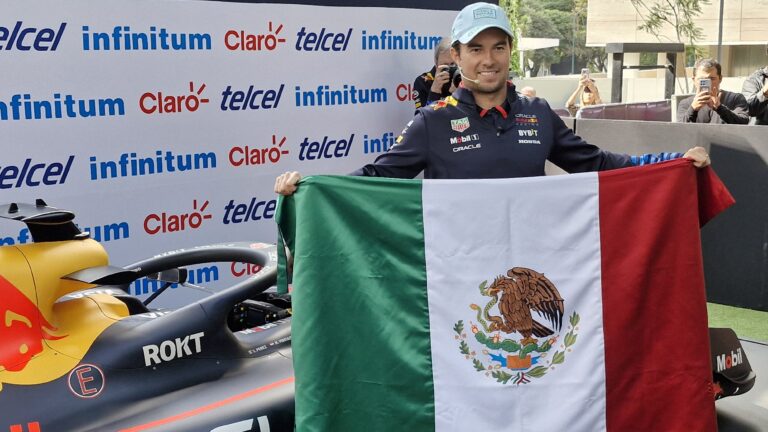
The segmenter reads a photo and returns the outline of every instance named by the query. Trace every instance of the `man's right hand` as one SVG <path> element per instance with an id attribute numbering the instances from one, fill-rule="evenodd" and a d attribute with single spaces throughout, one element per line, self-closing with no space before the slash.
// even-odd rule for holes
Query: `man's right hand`
<path id="1" fill-rule="evenodd" d="M 443 87 L 450 79 L 449 68 L 451 67 L 448 65 L 437 65 L 436 70 L 435 76 L 431 88 L 431 92 L 441 94 Z"/>
<path id="2" fill-rule="evenodd" d="M 709 91 L 704 91 L 697 93 L 691 104 L 691 108 L 695 111 L 699 111 L 702 107 L 710 105 L 712 99 L 711 95 Z"/>
<path id="3" fill-rule="evenodd" d="M 295 171 L 290 172 L 286 172 L 277 177 L 275 182 L 274 191 L 280 195 L 289 196 L 293 194 L 297 189 L 297 183 L 301 180 L 301 175 Z"/>

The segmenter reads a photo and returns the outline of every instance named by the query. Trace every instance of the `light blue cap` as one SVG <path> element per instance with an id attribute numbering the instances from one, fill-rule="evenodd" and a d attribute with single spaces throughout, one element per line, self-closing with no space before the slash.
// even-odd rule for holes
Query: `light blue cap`
<path id="1" fill-rule="evenodd" d="M 514 38 L 505 11 L 497 5 L 483 2 L 479 2 L 468 5 L 460 11 L 454 21 L 452 28 L 452 44 L 459 42 L 465 45 L 481 32 L 489 28 L 497 28 L 507 33 L 510 37 Z"/>

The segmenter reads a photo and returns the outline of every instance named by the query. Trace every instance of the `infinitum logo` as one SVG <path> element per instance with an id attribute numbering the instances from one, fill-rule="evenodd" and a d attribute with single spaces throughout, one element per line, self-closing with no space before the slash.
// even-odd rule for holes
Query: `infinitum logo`
<path id="1" fill-rule="evenodd" d="M 396 33 L 392 30 L 383 30 L 379 33 L 368 34 L 364 29 L 362 32 L 362 50 L 433 50 L 439 43 L 442 37 L 434 35 L 419 35 L 413 31 L 405 30 L 400 33 Z"/>
<path id="2" fill-rule="evenodd" d="M 0 100 L 0 120 L 38 120 L 45 119 L 78 118 L 113 116 L 123 116 L 125 112 L 123 99 L 119 98 L 78 99 L 69 94 L 53 93 L 52 99 L 33 99 L 32 95 L 28 93 L 14 94 L 8 102 Z"/>
<path id="3" fill-rule="evenodd" d="M 142 112 L 149 115 L 155 114 L 190 112 L 195 112 L 203 104 L 209 103 L 209 99 L 202 96 L 207 84 L 201 84 L 195 90 L 195 85 L 191 80 L 189 83 L 189 94 L 183 95 L 168 95 L 160 91 L 154 92 L 147 92 L 142 95 L 139 100 L 139 106 Z"/>
<path id="4" fill-rule="evenodd" d="M 272 135 L 272 145 L 268 147 L 254 147 L 246 146 L 242 147 L 236 146 L 229 151 L 229 160 L 230 164 L 236 167 L 243 166 L 261 165 L 270 163 L 275 164 L 280 160 L 283 155 L 289 154 L 289 150 L 282 148 L 286 141 L 286 136 L 279 139 L 276 135 Z"/>
<path id="5" fill-rule="evenodd" d="M 143 226 L 145 231 L 150 235 L 155 235 L 161 233 L 169 233 L 195 229 L 199 229 L 205 220 L 211 219 L 213 215 L 204 213 L 209 205 L 207 200 L 198 207 L 198 200 L 193 200 L 193 207 L 192 212 L 176 214 L 164 212 L 150 214 L 145 218 Z"/>
<path id="6" fill-rule="evenodd" d="M 321 84 L 317 86 L 316 90 L 305 91 L 299 86 L 295 86 L 295 103 L 297 107 L 316 106 L 351 105 L 377 103 L 382 103 L 387 102 L 387 90 L 384 88 L 359 88 L 354 85 L 343 84 L 340 89 L 333 89 L 328 85 Z"/>
<path id="7" fill-rule="evenodd" d="M 216 154 L 212 152 L 198 153 L 178 153 L 168 150 L 157 150 L 153 156 L 139 156 L 136 152 L 122 153 L 118 159 L 99 161 L 96 156 L 89 157 L 90 180 L 101 180 L 121 177 L 133 177 L 169 173 L 173 173 L 189 171 L 196 171 L 216 168 L 217 162 Z"/>
<path id="8" fill-rule="evenodd" d="M 170 32 L 166 28 L 150 26 L 148 31 L 134 31 L 128 26 L 116 26 L 109 32 L 92 32 L 89 26 L 82 26 L 82 46 L 84 51 L 149 51 L 160 50 L 164 51 L 195 50 L 211 50 L 211 35 L 207 33 L 184 33 Z"/>
<path id="9" fill-rule="evenodd" d="M 253 34 L 243 30 L 230 30 L 225 33 L 224 43 L 227 49 L 233 51 L 260 51 L 264 50 L 271 51 L 275 50 L 278 46 L 278 44 L 285 43 L 285 39 L 279 36 L 283 28 L 283 24 L 275 25 L 270 21 L 268 25 L 268 34 Z"/>

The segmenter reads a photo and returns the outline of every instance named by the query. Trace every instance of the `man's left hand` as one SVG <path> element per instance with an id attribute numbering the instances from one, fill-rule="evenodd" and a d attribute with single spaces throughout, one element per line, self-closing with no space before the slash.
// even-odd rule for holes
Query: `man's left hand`
<path id="1" fill-rule="evenodd" d="M 718 91 L 718 94 L 711 96 L 711 99 L 709 104 L 710 106 L 713 110 L 717 110 L 721 104 L 720 101 L 720 95 Z"/>
<path id="2" fill-rule="evenodd" d="M 711 161 L 707 152 L 703 147 L 698 147 L 698 146 L 690 149 L 682 156 L 687 159 L 692 160 L 695 167 L 699 168 L 703 168 L 710 165 Z"/>

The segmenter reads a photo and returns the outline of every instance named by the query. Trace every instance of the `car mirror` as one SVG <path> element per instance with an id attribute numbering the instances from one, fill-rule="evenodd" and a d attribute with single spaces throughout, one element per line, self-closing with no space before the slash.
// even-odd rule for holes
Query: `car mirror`
<path id="1" fill-rule="evenodd" d="M 188 277 L 188 270 L 185 268 L 172 268 L 174 269 L 169 269 L 147 275 L 147 278 L 163 282 L 183 284 L 187 281 Z"/>

